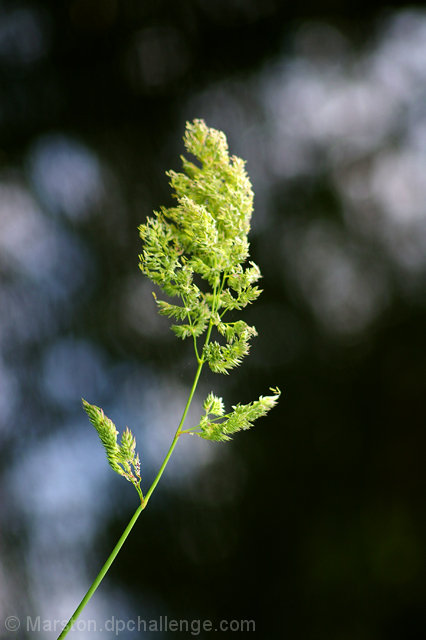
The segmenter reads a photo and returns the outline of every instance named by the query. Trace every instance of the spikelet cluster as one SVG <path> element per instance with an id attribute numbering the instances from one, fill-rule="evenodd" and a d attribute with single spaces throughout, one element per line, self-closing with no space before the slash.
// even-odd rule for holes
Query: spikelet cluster
<path id="1" fill-rule="evenodd" d="M 249 351 L 250 339 L 257 335 L 256 329 L 240 319 L 236 321 L 225 321 L 224 316 L 230 312 L 236 313 L 257 299 L 261 292 L 256 283 L 261 277 L 260 268 L 250 260 L 248 236 L 253 208 L 253 192 L 244 161 L 235 156 L 230 156 L 225 135 L 220 131 L 207 127 L 202 119 L 187 123 L 184 139 L 185 149 L 193 156 L 194 161 L 182 156 L 183 172 L 168 171 L 177 206 L 168 208 L 163 207 L 138 228 L 144 246 L 140 258 L 140 269 L 159 287 L 169 300 L 158 299 L 154 293 L 159 313 L 174 320 L 171 328 L 180 339 L 192 337 L 199 362 L 206 362 L 214 373 L 226 374 L 240 364 Z M 198 434 L 203 438 L 220 441 L 229 440 L 232 434 L 250 427 L 256 419 L 266 414 L 276 403 L 280 394 L 279 389 L 273 389 L 273 395 L 262 397 L 247 405 L 236 404 L 230 414 L 225 415 L 222 400 L 210 393 L 204 405 L 205 414 L 200 420 Z M 208 330 L 208 335 L 199 357 L 197 348 L 197 339 Z M 216 330 L 216 338 L 210 338 L 212 328 Z"/>
<path id="2" fill-rule="evenodd" d="M 118 431 L 113 423 L 104 413 L 102 409 L 82 399 L 83 407 L 87 414 L 91 423 L 94 426 L 105 449 L 107 459 L 112 469 L 124 477 L 133 484 L 141 496 L 140 484 L 141 480 L 140 471 L 140 463 L 139 456 L 136 452 L 136 441 L 131 431 L 126 427 L 122 434 L 120 444 L 117 441 Z"/>
<path id="3" fill-rule="evenodd" d="M 168 208 L 163 207 L 138 228 L 144 246 L 140 258 L 140 269 L 168 296 L 180 300 L 174 301 L 156 299 L 159 313 L 173 319 L 172 329 L 179 338 L 185 339 L 191 336 L 196 339 L 204 333 L 210 322 L 223 341 L 210 341 L 203 350 L 202 357 L 214 373 L 226 373 L 240 363 L 249 350 L 249 339 L 256 335 L 256 330 L 241 320 L 237 322 L 224 322 L 223 317 L 228 311 L 239 311 L 257 298 L 262 291 L 255 284 L 261 277 L 259 266 L 252 262 L 243 267 L 249 255 L 248 235 L 253 207 L 253 192 L 244 161 L 237 157 L 229 155 L 226 137 L 222 132 L 207 127 L 201 119 L 187 124 L 184 142 L 186 148 L 197 162 L 193 162 L 182 156 L 183 172 L 169 171 L 170 184 L 177 202 L 176 206 Z"/>
<path id="4" fill-rule="evenodd" d="M 281 393 L 279 389 L 275 388 L 271 388 L 273 395 L 267 396 L 260 396 L 258 400 L 252 402 L 244 405 L 238 404 L 232 407 L 232 412 L 225 414 L 222 398 L 215 397 L 211 392 L 204 403 L 204 409 L 205 413 L 202 417 L 199 424 L 201 431 L 198 435 L 205 439 L 217 441 L 225 441 L 230 440 L 232 435 L 242 430 L 246 430 L 252 427 L 255 420 L 267 414 L 269 410 L 276 406 Z"/>

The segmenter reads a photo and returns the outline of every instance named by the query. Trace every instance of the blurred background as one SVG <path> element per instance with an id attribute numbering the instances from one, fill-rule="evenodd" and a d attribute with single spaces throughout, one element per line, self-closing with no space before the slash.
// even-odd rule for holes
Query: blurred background
<path id="1" fill-rule="evenodd" d="M 54 631 L 25 631 L 26 616 L 67 620 L 111 550 L 138 503 L 134 488 L 109 470 L 101 446 L 80 405 L 81 396 L 102 407 L 121 429 L 129 424 L 137 438 L 146 490 L 167 451 L 195 372 L 191 344 L 178 342 L 154 308 L 150 284 L 138 270 L 138 224 L 171 198 L 165 170 L 179 169 L 185 121 L 198 117 L 227 134 L 231 152 L 245 158 L 256 196 L 251 239 L 252 258 L 262 267 L 264 295 L 243 316 L 259 330 L 249 358 L 228 378 L 205 373 L 187 425 L 195 424 L 204 395 L 213 388 L 229 405 L 253 400 L 276 384 L 284 391 L 279 407 L 253 429 L 227 444 L 182 439 L 149 506 L 83 616 L 87 620 L 156 618 L 255 620 L 257 637 L 314 640 L 383 640 L 421 638 L 426 626 L 425 560 L 426 234 L 426 11 L 396 2 L 351 4 L 342 0 L 290 3 L 273 0 L 156 0 L 72 0 L 65 2 L 18 0 L 0 4 L 0 636 L 56 638 Z M 12 614 L 22 618 L 20 634 L 7 634 L 3 620 Z M 93 638 L 96 634 L 82 629 L 74 637 Z M 172 635 L 161 631 L 143 636 L 159 639 Z M 122 640 L 141 634 L 123 630 Z"/>

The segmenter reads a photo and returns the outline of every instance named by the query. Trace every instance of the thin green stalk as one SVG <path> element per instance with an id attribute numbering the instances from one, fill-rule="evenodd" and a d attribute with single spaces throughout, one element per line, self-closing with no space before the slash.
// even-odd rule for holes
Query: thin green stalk
<path id="1" fill-rule="evenodd" d="M 180 421 L 168 452 L 156 476 L 143 501 L 143 508 L 145 508 L 163 473 L 176 445 L 180 435 L 187 432 L 181 430 L 185 420 L 193 398 L 201 373 L 205 361 L 202 358 L 198 360 L 198 366 L 190 393 Z M 213 323 L 210 321 L 204 346 L 205 348 L 207 346 L 210 339 Z"/>
<path id="2" fill-rule="evenodd" d="M 58 637 L 58 640 L 62 640 L 68 633 L 98 587 L 111 566 L 117 555 L 123 545 L 140 514 L 142 513 L 144 506 L 140 504 L 131 519 L 116 545 L 105 563 L 80 603 L 61 633 Z"/>
<path id="3" fill-rule="evenodd" d="M 191 403 L 199 380 L 204 361 L 201 359 L 198 366 L 190 393 L 181 419 L 168 452 L 151 486 L 145 496 L 143 503 L 143 508 L 146 508 L 147 503 L 158 483 L 171 456 L 176 445 L 179 437 L 181 434 L 181 428 L 183 425 Z"/>
<path id="4" fill-rule="evenodd" d="M 157 474 L 151 486 L 135 512 L 115 547 L 75 611 L 59 636 L 57 640 L 62 640 L 68 633 L 98 587 L 114 561 L 139 516 L 146 507 L 149 500 L 159 481 L 172 454 L 181 433 L 181 428 L 184 423 L 200 377 L 204 361 L 202 358 L 199 362 L 190 393 L 171 445 Z M 210 323 L 206 338 L 205 345 L 207 345 L 209 340 L 212 328 L 212 323 Z"/>

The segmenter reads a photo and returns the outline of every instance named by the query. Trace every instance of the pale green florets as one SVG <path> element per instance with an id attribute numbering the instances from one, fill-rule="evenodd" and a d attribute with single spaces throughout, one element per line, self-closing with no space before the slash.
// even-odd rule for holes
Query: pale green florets
<path id="1" fill-rule="evenodd" d="M 217 441 L 225 441 L 230 440 L 232 435 L 241 430 L 246 430 L 253 426 L 253 422 L 260 417 L 264 416 L 277 404 L 280 394 L 280 390 L 272 388 L 273 395 L 267 396 L 261 396 L 258 400 L 245 405 L 238 404 L 232 407 L 233 411 L 229 414 L 224 415 L 223 403 L 221 398 L 214 397 L 211 393 L 204 404 L 205 415 L 201 419 L 199 426 L 201 430 L 200 436 L 205 439 Z M 215 406 L 207 401 L 212 395 L 221 412 L 215 412 Z M 217 421 L 222 418 L 221 422 Z"/>
<path id="2" fill-rule="evenodd" d="M 224 406 L 222 398 L 216 397 L 211 391 L 208 396 L 203 405 L 203 408 L 207 416 L 209 414 L 219 417 L 223 416 L 224 412 Z"/>
<path id="3" fill-rule="evenodd" d="M 104 413 L 102 409 L 89 403 L 83 399 L 82 403 L 91 423 L 95 428 L 105 449 L 108 461 L 112 469 L 124 477 L 134 485 L 140 495 L 140 484 L 141 480 L 140 473 L 140 463 L 138 454 L 135 453 L 136 443 L 135 439 L 131 431 L 127 427 L 122 434 L 120 445 L 117 442 L 117 438 L 118 432 L 114 424 Z"/>
<path id="4" fill-rule="evenodd" d="M 249 340 L 258 333 L 243 321 L 226 322 L 222 319 L 227 312 L 241 310 L 257 298 L 262 291 L 254 284 L 261 278 L 260 268 L 253 262 L 244 267 L 249 255 L 248 235 L 253 207 L 253 193 L 243 160 L 234 156 L 229 156 L 226 138 L 222 132 L 207 127 L 201 119 L 187 124 L 184 142 L 187 151 L 195 157 L 195 163 L 182 156 L 183 172 L 168 171 L 170 183 L 177 201 L 176 207 L 163 208 L 139 228 L 143 246 L 139 267 L 166 295 L 181 299 L 178 304 L 156 299 L 159 313 L 177 321 L 171 328 L 177 336 L 183 339 L 192 336 L 199 362 L 207 362 L 213 372 L 226 374 L 240 363 L 249 350 Z M 277 402 L 280 392 L 274 389 L 274 395 L 263 397 L 247 405 L 236 405 L 231 413 L 224 416 L 223 401 L 210 393 L 204 404 L 205 414 L 198 425 L 201 437 L 213 440 L 229 440 L 232 433 L 251 427 L 254 420 L 266 414 Z M 208 330 L 208 336 L 199 356 L 196 339 Z M 222 343 L 209 338 L 213 326 L 222 338 Z"/>
<path id="5" fill-rule="evenodd" d="M 157 300 L 160 314 L 176 319 L 182 323 L 172 325 L 172 329 L 179 338 L 199 337 L 211 322 L 226 339 L 227 345 L 211 343 L 204 350 L 202 355 L 213 371 L 223 373 L 239 364 L 243 356 L 248 353 L 250 336 L 256 335 L 254 328 L 248 328 L 237 332 L 221 319 L 230 310 L 240 310 L 259 296 L 260 291 L 254 284 L 261 276 L 259 268 L 252 262 L 244 269 L 243 264 L 249 256 L 248 234 L 253 206 L 253 191 L 242 160 L 228 154 L 228 146 L 223 133 L 207 127 L 203 121 L 195 120 L 192 124 L 188 123 L 184 140 L 186 149 L 198 160 L 198 165 L 182 157 L 184 173 L 168 172 L 177 202 L 177 207 L 163 208 L 139 228 L 144 247 L 139 261 L 141 270 L 169 296 L 181 298 L 181 305 Z M 207 285 L 201 288 L 193 281 L 197 274 Z"/>

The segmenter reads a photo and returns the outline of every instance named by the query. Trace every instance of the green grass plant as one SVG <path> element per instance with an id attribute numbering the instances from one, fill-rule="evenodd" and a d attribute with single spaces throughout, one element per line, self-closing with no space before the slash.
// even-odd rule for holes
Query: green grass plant
<path id="1" fill-rule="evenodd" d="M 257 299 L 261 292 L 257 284 L 261 276 L 259 267 L 249 259 L 248 235 L 253 208 L 253 190 L 242 159 L 229 155 L 226 137 L 222 132 L 208 127 L 201 119 L 187 124 L 184 139 L 185 148 L 193 159 L 182 156 L 183 172 L 167 172 L 176 202 L 174 207 L 163 207 L 139 227 L 142 246 L 139 265 L 142 272 L 159 288 L 166 299 L 153 294 L 159 313 L 172 319 L 171 330 L 182 340 L 189 339 L 193 342 L 196 370 L 186 404 L 169 449 L 154 479 L 144 495 L 141 485 L 140 459 L 136 451 L 136 439 L 127 427 L 118 441 L 118 430 L 102 409 L 83 400 L 83 406 L 105 449 L 108 462 L 113 470 L 134 485 L 139 499 L 138 507 L 106 562 L 61 633 L 58 640 L 66 636 L 105 576 L 137 520 L 146 507 L 180 438 L 190 433 L 205 439 L 222 442 L 230 440 L 237 432 L 251 428 L 254 422 L 277 404 L 280 390 L 272 387 L 271 393 L 247 404 L 236 404 L 227 411 L 221 398 L 210 392 L 205 400 L 198 424 L 185 429 L 185 421 L 204 366 L 208 366 L 213 373 L 226 374 L 240 364 L 249 351 L 250 339 L 257 335 L 256 329 L 237 317 L 242 309 Z"/>

